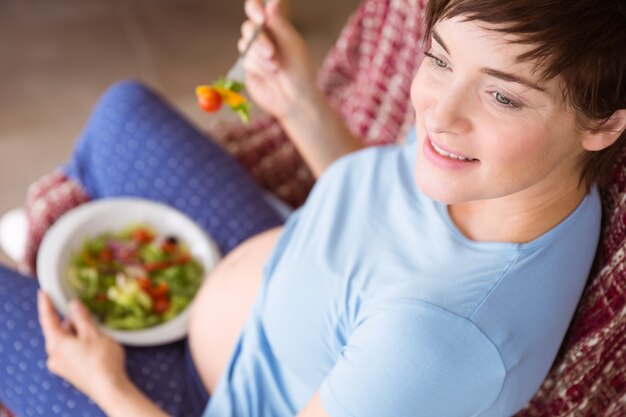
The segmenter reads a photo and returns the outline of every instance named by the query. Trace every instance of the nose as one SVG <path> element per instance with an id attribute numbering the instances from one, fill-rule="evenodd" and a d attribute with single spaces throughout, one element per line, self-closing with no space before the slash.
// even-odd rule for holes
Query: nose
<path id="1" fill-rule="evenodd" d="M 450 85 L 440 89 L 432 96 L 431 107 L 427 118 L 427 124 L 430 129 L 438 133 L 450 133 L 463 134 L 468 132 L 471 128 L 472 123 L 470 118 L 471 106 L 472 106 L 471 97 L 462 85 Z"/>

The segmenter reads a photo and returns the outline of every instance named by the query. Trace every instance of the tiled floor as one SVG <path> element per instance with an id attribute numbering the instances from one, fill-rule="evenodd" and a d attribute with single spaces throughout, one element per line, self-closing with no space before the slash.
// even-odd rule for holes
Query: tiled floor
<path id="1" fill-rule="evenodd" d="M 193 89 L 196 84 L 211 81 L 229 68 L 237 56 L 236 45 L 243 16 L 242 1 L 190 0 L 0 0 L 0 214 L 23 203 L 26 185 L 64 162 L 94 102 L 107 85 L 124 78 L 138 78 L 153 86 L 170 100 L 192 120 L 200 125 L 206 124 L 207 118 L 196 108 Z M 309 43 L 314 60 L 318 65 L 359 0 L 290 0 L 290 17 Z M 0 262 L 7 263 L 7 258 L 0 252 Z"/>

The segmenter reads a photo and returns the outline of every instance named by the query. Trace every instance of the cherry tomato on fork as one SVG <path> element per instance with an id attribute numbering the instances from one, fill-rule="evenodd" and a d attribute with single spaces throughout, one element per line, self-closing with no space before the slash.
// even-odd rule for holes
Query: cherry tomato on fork
<path id="1" fill-rule="evenodd" d="M 250 114 L 251 104 L 248 100 L 242 93 L 244 87 L 243 83 L 233 80 L 221 78 L 210 85 L 201 85 L 196 87 L 196 94 L 198 98 L 198 105 L 207 112 L 214 112 L 220 109 L 222 105 L 225 105 L 238 115 L 245 124 L 250 121 Z"/>
<path id="2" fill-rule="evenodd" d="M 196 88 L 196 92 L 198 100 L 198 104 L 200 108 L 207 112 L 213 112 L 218 111 L 221 107 L 223 99 L 220 93 L 214 88 L 210 86 L 200 86 Z"/>

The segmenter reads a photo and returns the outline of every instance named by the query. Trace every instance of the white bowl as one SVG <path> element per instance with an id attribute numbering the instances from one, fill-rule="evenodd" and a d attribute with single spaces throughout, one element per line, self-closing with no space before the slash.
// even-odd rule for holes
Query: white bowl
<path id="1" fill-rule="evenodd" d="M 55 306 L 62 314 L 66 314 L 69 300 L 77 297 L 66 278 L 71 256 L 81 248 L 85 240 L 104 232 L 120 230 L 134 223 L 144 223 L 154 228 L 159 235 L 173 235 L 181 239 L 189 248 L 193 257 L 203 264 L 206 275 L 215 265 L 221 256 L 216 243 L 191 219 L 176 209 L 157 202 L 135 198 L 111 198 L 88 203 L 70 211 L 61 217 L 45 235 L 38 253 L 37 264 L 37 273 L 41 287 L 49 294 Z M 168 343 L 182 338 L 186 335 L 189 315 L 189 306 L 177 316 L 162 324 L 144 329 L 128 331 L 122 330 L 115 330 L 100 326 L 102 330 L 123 344 L 135 346 L 147 346 Z"/>

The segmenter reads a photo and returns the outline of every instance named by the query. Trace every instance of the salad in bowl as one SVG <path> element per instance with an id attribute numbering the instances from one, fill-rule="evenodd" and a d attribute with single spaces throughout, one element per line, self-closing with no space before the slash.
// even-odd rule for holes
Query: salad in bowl
<path id="1" fill-rule="evenodd" d="M 67 274 L 70 285 L 80 299 L 104 326 L 114 329 L 132 330 L 150 327 L 171 320 L 188 306 L 200 285 L 204 276 L 204 269 L 200 262 L 194 259 L 184 242 L 174 235 L 159 235 L 151 225 L 139 224 L 114 232 L 105 232 L 86 240 L 78 252 L 72 256 Z"/>
<path id="2" fill-rule="evenodd" d="M 177 209 L 157 202 L 135 198 L 111 198 L 91 202 L 73 209 L 61 217 L 44 236 L 37 258 L 37 273 L 41 287 L 46 291 L 61 314 L 66 314 L 70 300 L 79 299 L 86 305 L 102 330 L 126 345 L 145 346 L 167 343 L 186 337 L 190 304 L 206 276 L 213 268 L 221 256 L 217 245 L 198 224 Z"/>

